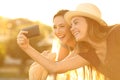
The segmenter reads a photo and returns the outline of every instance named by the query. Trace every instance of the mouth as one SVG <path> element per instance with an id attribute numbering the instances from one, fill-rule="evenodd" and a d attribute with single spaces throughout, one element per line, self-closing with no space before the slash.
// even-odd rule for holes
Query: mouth
<path id="1" fill-rule="evenodd" d="M 77 38 L 79 37 L 80 32 L 77 31 L 73 33 L 74 37 Z"/>
<path id="2" fill-rule="evenodd" d="M 61 40 L 63 40 L 65 36 L 66 35 L 58 35 L 58 38 Z"/>

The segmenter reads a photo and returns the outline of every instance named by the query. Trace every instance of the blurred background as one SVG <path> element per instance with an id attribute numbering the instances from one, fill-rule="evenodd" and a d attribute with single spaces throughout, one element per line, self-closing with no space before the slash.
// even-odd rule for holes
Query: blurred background
<path id="1" fill-rule="evenodd" d="M 17 78 L 22 80 L 26 80 L 23 78 L 27 78 L 28 76 L 28 69 L 31 63 L 33 62 L 31 58 L 22 51 L 19 47 L 16 42 L 16 37 L 19 31 L 23 28 L 28 27 L 35 24 L 39 25 L 40 29 L 40 36 L 35 36 L 37 37 L 30 38 L 30 44 L 36 49 L 40 52 L 42 52 L 44 50 L 51 49 L 53 36 L 52 33 L 52 28 L 49 26 L 41 23 L 37 21 L 33 21 L 26 19 L 23 18 L 9 19 L 2 17 L 0 17 L 0 80 L 17 80 Z"/>
<path id="2" fill-rule="evenodd" d="M 16 37 L 19 31 L 23 28 L 28 27 L 35 24 L 39 25 L 40 29 L 40 36 L 35 36 L 37 37 L 30 38 L 30 44 L 36 49 L 40 52 L 44 51 L 42 50 L 47 50 L 52 48 L 52 41 L 54 37 L 52 29 L 53 22 L 52 21 L 54 14 L 56 14 L 57 11 L 61 9 L 65 9 L 74 10 L 79 3 L 86 2 L 90 2 L 96 4 L 100 9 L 102 13 L 102 18 L 110 25 L 117 23 L 120 23 L 120 12 L 119 10 L 120 6 L 118 0 L 73 0 L 75 1 L 71 0 L 0 0 L 0 80 L 27 80 L 28 76 L 28 70 L 30 65 L 33 61 L 30 57 L 23 52 L 18 46 L 16 42 Z"/>

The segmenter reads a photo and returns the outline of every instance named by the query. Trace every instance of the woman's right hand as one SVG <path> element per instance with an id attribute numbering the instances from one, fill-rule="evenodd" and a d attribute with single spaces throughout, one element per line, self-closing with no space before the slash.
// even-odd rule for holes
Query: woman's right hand
<path id="1" fill-rule="evenodd" d="M 17 38 L 17 44 L 23 49 L 24 49 L 28 48 L 29 44 L 29 39 L 24 35 L 28 33 L 28 31 L 22 31 L 22 30 L 18 33 Z"/>

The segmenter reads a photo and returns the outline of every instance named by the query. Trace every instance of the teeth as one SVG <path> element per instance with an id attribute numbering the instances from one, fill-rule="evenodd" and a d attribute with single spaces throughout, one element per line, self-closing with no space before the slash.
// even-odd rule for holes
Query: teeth
<path id="1" fill-rule="evenodd" d="M 57 37 L 62 38 L 65 37 L 63 36 L 65 35 L 61 35 Z"/>
<path id="2" fill-rule="evenodd" d="M 74 35 L 74 36 L 78 34 L 79 34 L 79 32 L 75 32 Z"/>
<path id="3" fill-rule="evenodd" d="M 60 38 L 64 36 L 59 36 Z"/>
<path id="4" fill-rule="evenodd" d="M 77 37 L 79 33 L 80 32 L 76 32 L 73 34 L 75 37 L 76 39 Z"/>

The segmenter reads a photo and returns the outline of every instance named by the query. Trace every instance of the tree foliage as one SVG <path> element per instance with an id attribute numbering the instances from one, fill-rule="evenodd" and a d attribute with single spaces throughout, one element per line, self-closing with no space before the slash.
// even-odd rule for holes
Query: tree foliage
<path id="1" fill-rule="evenodd" d="M 0 37 L 3 36 L 4 36 L 4 38 L 0 40 L 1 42 L 5 42 L 6 43 L 2 46 L 0 46 L 2 50 L 0 50 L 0 51 L 4 51 L 4 54 L 8 55 L 14 58 L 19 58 L 24 60 L 29 59 L 30 59 L 28 55 L 25 55 L 27 54 L 23 52 L 19 47 L 16 42 L 17 35 L 19 31 L 23 28 L 28 27 L 35 24 L 39 25 L 40 29 L 40 36 L 34 37 L 30 39 L 30 44 L 36 49 L 41 52 L 44 50 L 51 48 L 51 44 L 49 44 L 46 46 L 42 45 L 44 46 L 38 46 L 38 43 L 47 37 L 51 35 L 50 34 L 52 35 L 52 28 L 50 26 L 43 24 L 38 21 L 34 22 L 36 21 L 32 21 L 24 18 L 11 19 L 7 19 L 0 17 L 0 28 L 1 26 L 0 31 Z"/>

